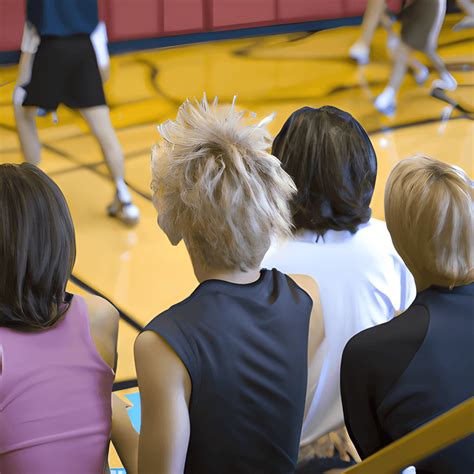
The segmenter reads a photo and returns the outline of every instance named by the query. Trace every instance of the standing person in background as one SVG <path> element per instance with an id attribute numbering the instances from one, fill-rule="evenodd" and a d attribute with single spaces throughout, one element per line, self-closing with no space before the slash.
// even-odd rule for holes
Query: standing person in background
<path id="1" fill-rule="evenodd" d="M 97 0 L 27 0 L 27 20 L 25 24 L 17 84 L 15 88 L 13 98 L 16 124 L 25 161 L 39 165 L 41 148 L 36 125 L 36 117 L 39 109 L 46 111 L 55 111 L 61 103 L 80 112 L 98 141 L 116 189 L 115 198 L 108 208 L 109 215 L 117 218 L 129 225 L 135 225 L 139 219 L 139 210 L 133 203 L 127 186 L 124 180 L 124 159 L 120 144 L 111 123 L 109 110 L 106 104 L 101 76 L 105 80 L 108 76 L 108 58 L 105 25 L 99 22 Z"/>
<path id="2" fill-rule="evenodd" d="M 386 0 L 369 0 L 364 13 L 360 36 L 352 46 L 349 51 L 349 56 L 360 65 L 365 65 L 369 63 L 371 46 L 376 29 L 381 24 L 386 31 L 388 36 L 387 45 L 388 49 L 392 52 L 396 50 L 399 44 L 400 40 L 397 34 L 393 31 L 392 26 L 396 19 L 390 17 L 395 15 L 388 11 Z M 418 85 L 423 85 L 429 76 L 429 72 L 428 68 L 412 56 L 409 60 L 415 79 Z"/>
<path id="3" fill-rule="evenodd" d="M 446 12 L 446 0 L 409 0 L 400 14 L 401 27 L 401 41 L 394 52 L 395 57 L 392 72 L 388 85 L 376 99 L 374 105 L 382 113 L 390 116 L 395 113 L 397 95 L 407 70 L 407 65 L 410 60 L 414 50 L 424 52 L 441 77 L 433 81 L 432 88 L 439 88 L 445 90 L 452 91 L 457 88 L 457 82 L 447 69 L 443 61 L 437 53 L 439 36 Z"/>
<path id="4" fill-rule="evenodd" d="M 422 156 L 417 156 L 402 161 L 394 168 L 388 179 L 385 192 L 385 212 L 388 228 L 396 248 L 415 277 L 418 294 L 412 305 L 401 315 L 386 323 L 366 330 L 353 337 L 344 349 L 341 371 L 341 387 L 346 425 L 361 457 L 365 458 L 466 400 L 474 396 L 474 360 L 472 348 L 474 337 L 474 240 L 473 183 L 462 169 Z M 474 434 L 416 464 L 417 472 L 437 474 L 466 474 L 474 472 Z"/>
<path id="5" fill-rule="evenodd" d="M 384 222 L 371 218 L 370 204 L 374 189 L 377 171 L 376 155 L 367 133 L 351 115 L 334 107 L 327 106 L 317 109 L 305 107 L 294 112 L 286 122 L 274 141 L 272 153 L 281 160 L 283 168 L 294 180 L 298 191 L 290 203 L 296 231 L 290 241 L 273 244 L 262 263 L 263 268 L 276 268 L 286 273 L 310 275 L 318 282 L 323 310 L 325 339 L 309 363 L 307 406 L 301 440 L 301 457 L 310 459 L 307 466 L 301 465 L 302 472 L 317 473 L 331 469 L 349 467 L 340 457 L 318 454 L 318 445 L 324 443 L 321 437 L 344 426 L 343 410 L 340 395 L 340 361 L 345 344 L 355 334 L 366 328 L 385 322 L 409 306 L 416 292 L 412 276 L 395 250 Z"/>
<path id="6" fill-rule="evenodd" d="M 398 39 L 396 35 L 392 30 L 393 21 L 387 12 L 386 0 L 368 0 L 364 14 L 360 34 L 355 43 L 351 47 L 349 51 L 349 56 L 361 65 L 369 64 L 370 58 L 370 49 L 376 29 L 381 24 L 388 34 L 388 45 L 390 49 L 395 48 L 398 43 Z"/>

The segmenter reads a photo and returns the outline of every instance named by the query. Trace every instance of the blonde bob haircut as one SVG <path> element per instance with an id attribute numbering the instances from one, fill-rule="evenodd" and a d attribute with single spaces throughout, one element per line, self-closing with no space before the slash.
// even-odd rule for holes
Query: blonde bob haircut
<path id="1" fill-rule="evenodd" d="M 219 106 L 216 99 L 210 105 L 204 95 L 203 101 L 187 100 L 179 107 L 176 120 L 166 122 L 157 128 L 163 139 L 152 151 L 152 181 L 153 201 L 158 212 L 160 224 L 175 245 L 183 238 L 192 257 L 208 268 L 249 270 L 259 266 L 273 236 L 279 238 L 291 236 L 291 216 L 288 203 L 296 191 L 294 183 L 281 167 L 279 160 L 268 152 L 271 145 L 271 137 L 265 126 L 271 116 L 257 124 L 248 123 L 249 113 L 235 110 L 235 98 L 231 106 Z"/>
<path id="2" fill-rule="evenodd" d="M 414 276 L 419 291 L 433 285 L 451 287 L 468 284 L 474 281 L 473 204 L 473 184 L 463 170 L 424 156 L 414 156 L 398 163 L 389 176 L 385 192 L 385 217 L 394 245 Z"/>

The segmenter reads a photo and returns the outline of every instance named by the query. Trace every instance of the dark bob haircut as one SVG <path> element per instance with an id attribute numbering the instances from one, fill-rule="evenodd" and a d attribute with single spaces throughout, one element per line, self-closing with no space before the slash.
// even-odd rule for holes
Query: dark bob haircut
<path id="1" fill-rule="evenodd" d="M 376 154 L 369 138 L 362 126 L 349 114 L 335 107 L 326 106 L 319 108 L 304 107 L 294 112 L 288 119 L 274 141 L 272 152 L 282 163 L 284 169 L 293 179 L 299 191 L 292 202 L 293 221 L 296 229 L 306 229 L 315 231 L 319 235 L 323 235 L 328 230 L 347 230 L 355 234 L 359 225 L 368 221 L 371 216 L 370 204 L 374 189 L 377 170 Z"/>
<path id="2" fill-rule="evenodd" d="M 74 264 L 76 251 L 74 229 L 70 213 L 64 197 L 58 186 L 38 168 L 29 164 L 14 165 L 10 164 L 1 164 L 0 170 L 0 325 L 25 330 L 32 330 L 50 327 L 60 318 L 65 308 L 65 289 Z"/>

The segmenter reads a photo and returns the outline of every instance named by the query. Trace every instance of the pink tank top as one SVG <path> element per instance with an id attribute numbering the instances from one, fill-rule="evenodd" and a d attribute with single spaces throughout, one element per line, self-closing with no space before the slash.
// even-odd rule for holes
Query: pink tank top
<path id="1" fill-rule="evenodd" d="M 97 351 L 91 336 L 86 304 L 80 296 L 75 295 L 67 312 L 54 327 L 37 332 L 23 332 L 0 327 L 0 473 L 96 474 L 103 473 L 106 460 L 111 428 L 111 394 L 114 374 Z"/>

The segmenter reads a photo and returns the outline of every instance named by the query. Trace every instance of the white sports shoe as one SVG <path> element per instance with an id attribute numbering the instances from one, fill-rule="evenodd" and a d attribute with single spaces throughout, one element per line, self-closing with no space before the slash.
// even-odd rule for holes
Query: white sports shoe
<path id="1" fill-rule="evenodd" d="M 428 68 L 426 66 L 422 66 L 424 67 L 422 68 L 417 71 L 415 71 L 413 75 L 417 84 L 420 86 L 424 85 L 428 78 L 430 73 Z"/>
<path id="2" fill-rule="evenodd" d="M 453 31 L 457 32 L 466 29 L 470 29 L 474 28 L 474 16 L 466 16 L 453 27 Z"/>
<path id="3" fill-rule="evenodd" d="M 432 89 L 436 89 L 437 88 L 442 89 L 446 91 L 452 91 L 456 90 L 457 86 L 457 82 L 456 81 L 452 76 L 445 75 L 438 79 L 434 80 L 432 84 Z"/>
<path id="4" fill-rule="evenodd" d="M 140 212 L 137 206 L 130 202 L 125 203 L 120 201 L 117 195 L 116 195 L 113 202 L 108 206 L 107 211 L 109 216 L 114 217 L 122 221 L 127 225 L 132 227 L 138 224 L 140 216 Z"/>
<path id="5" fill-rule="evenodd" d="M 392 117 L 395 113 L 396 109 L 396 105 L 395 94 L 390 90 L 385 89 L 375 100 L 374 105 L 377 110 L 383 114 L 387 116 Z"/>
<path id="6" fill-rule="evenodd" d="M 355 43 L 349 50 L 349 54 L 350 58 L 354 60 L 360 65 L 365 65 L 369 63 L 370 57 L 370 49 L 365 46 Z"/>

